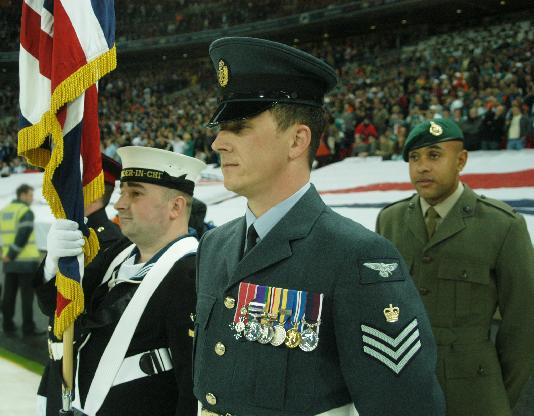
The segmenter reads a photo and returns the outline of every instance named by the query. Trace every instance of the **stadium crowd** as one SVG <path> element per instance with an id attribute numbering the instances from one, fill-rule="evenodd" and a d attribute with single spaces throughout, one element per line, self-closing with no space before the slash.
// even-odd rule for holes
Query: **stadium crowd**
<path id="1" fill-rule="evenodd" d="M 514 21 L 452 31 L 430 37 L 414 31 L 400 49 L 397 45 L 395 33 L 342 39 L 323 39 L 315 44 L 299 46 L 337 67 L 341 83 L 326 99 L 330 119 L 318 157 L 324 164 L 350 156 L 380 156 L 386 160 L 399 158 L 408 131 L 423 120 L 438 117 L 451 117 L 460 124 L 465 135 L 467 150 L 533 147 L 532 123 L 534 96 L 534 33 L 532 20 Z M 217 163 L 217 158 L 210 147 L 215 132 L 204 127 L 216 106 L 216 93 L 211 85 L 213 76 L 211 65 L 206 58 L 195 60 L 165 60 L 149 63 L 119 63 L 119 68 L 100 82 L 100 119 L 103 149 L 108 156 L 117 158 L 116 149 L 130 144 L 163 148 L 197 157 L 209 163 Z M 15 157 L 17 93 L 16 87 L 1 87 L 0 92 L 0 106 L 4 115 L 0 122 L 0 153 L 3 174 L 23 169 L 22 162 Z"/>

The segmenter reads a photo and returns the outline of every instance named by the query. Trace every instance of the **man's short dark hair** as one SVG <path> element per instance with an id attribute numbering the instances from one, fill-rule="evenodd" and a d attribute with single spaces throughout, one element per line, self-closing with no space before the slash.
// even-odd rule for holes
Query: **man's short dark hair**
<path id="1" fill-rule="evenodd" d="M 21 184 L 16 190 L 16 196 L 18 200 L 21 196 L 22 195 L 34 190 L 34 188 L 29 185 L 25 184 Z"/>
<path id="2" fill-rule="evenodd" d="M 269 110 L 275 119 L 280 130 L 283 131 L 295 124 L 306 124 L 310 129 L 312 134 L 308 157 L 310 170 L 315 157 L 316 153 L 320 143 L 320 139 L 326 126 L 326 116 L 323 108 L 305 105 L 285 104 L 281 103 L 275 105 Z"/>

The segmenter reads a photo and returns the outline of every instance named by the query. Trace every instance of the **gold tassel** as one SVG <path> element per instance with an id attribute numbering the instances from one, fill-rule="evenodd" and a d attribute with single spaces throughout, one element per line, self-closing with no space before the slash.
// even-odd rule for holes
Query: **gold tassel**
<path id="1" fill-rule="evenodd" d="M 56 275 L 56 286 L 59 293 L 66 299 L 71 300 L 71 301 L 61 312 L 60 316 L 55 315 L 54 324 L 54 334 L 60 340 L 64 331 L 82 312 L 84 307 L 84 295 L 80 284 L 73 280 L 65 276 L 58 271 Z"/>
<path id="2" fill-rule="evenodd" d="M 89 228 L 90 235 L 87 237 L 84 236 L 85 243 L 83 247 L 84 255 L 84 265 L 87 266 L 95 258 L 99 251 L 100 247 L 98 238 L 96 233 L 93 228 Z"/>
<path id="3" fill-rule="evenodd" d="M 104 181 L 104 174 L 102 170 L 91 182 L 87 184 L 83 187 L 84 203 L 84 207 L 86 207 L 91 203 L 100 198 L 104 193 L 105 186 Z"/>

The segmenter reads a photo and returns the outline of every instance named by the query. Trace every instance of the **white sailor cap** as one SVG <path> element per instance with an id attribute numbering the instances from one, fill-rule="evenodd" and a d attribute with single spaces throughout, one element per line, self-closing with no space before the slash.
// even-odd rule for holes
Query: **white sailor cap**
<path id="1" fill-rule="evenodd" d="M 141 182 L 150 183 L 170 188 L 179 190 L 193 196 L 194 187 L 206 165 L 205 163 L 198 159 L 169 151 L 160 149 L 140 146 L 128 146 L 119 148 L 117 152 L 122 160 L 121 182 Z"/>

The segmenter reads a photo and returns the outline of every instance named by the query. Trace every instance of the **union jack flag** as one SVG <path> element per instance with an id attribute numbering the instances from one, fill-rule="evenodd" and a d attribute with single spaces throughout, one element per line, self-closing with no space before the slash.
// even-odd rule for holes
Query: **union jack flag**
<path id="1" fill-rule="evenodd" d="M 18 152 L 27 159 L 29 163 L 44 168 L 43 194 L 56 218 L 67 218 L 77 222 L 86 239 L 84 254 L 85 264 L 91 261 L 98 251 L 98 242 L 95 232 L 84 225 L 84 206 L 103 195 L 104 185 L 100 154 L 100 133 L 98 125 L 98 104 L 97 81 L 116 67 L 116 51 L 114 43 L 115 19 L 113 0 L 24 0 L 22 4 L 19 69 L 20 81 L 20 114 Z M 57 301 L 54 332 L 58 338 L 83 310 L 84 302 L 81 280 L 83 276 L 84 260 L 73 257 L 60 259 L 56 280 L 57 292 Z"/>

